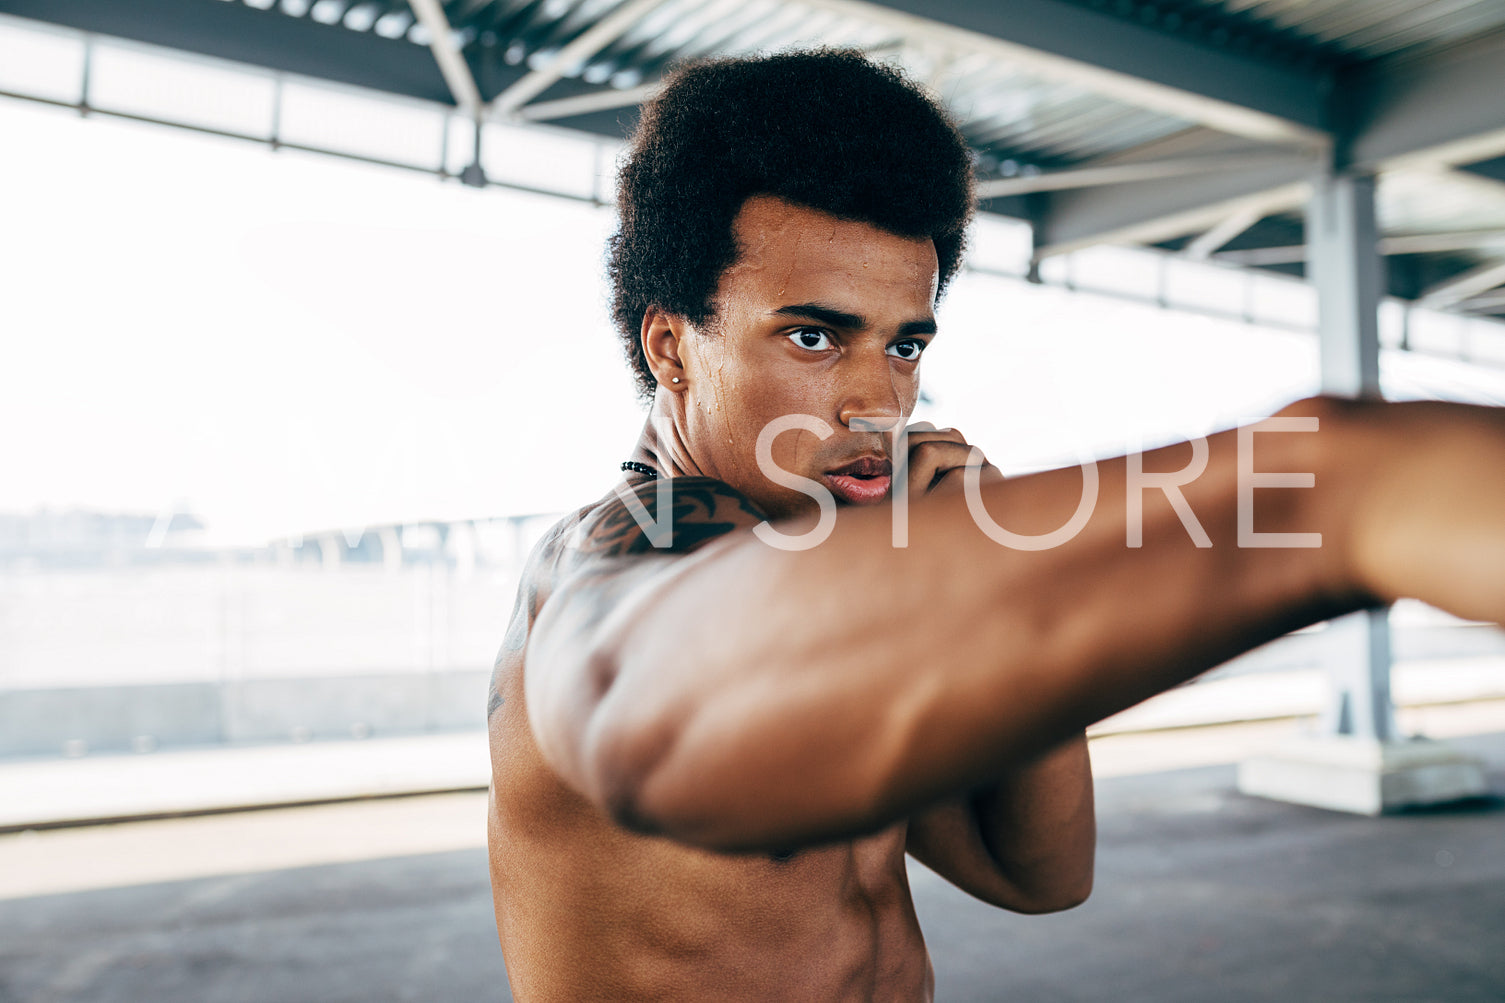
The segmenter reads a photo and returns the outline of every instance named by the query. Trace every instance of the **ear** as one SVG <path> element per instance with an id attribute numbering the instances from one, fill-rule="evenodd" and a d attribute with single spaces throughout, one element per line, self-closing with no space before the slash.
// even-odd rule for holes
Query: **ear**
<path id="1" fill-rule="evenodd" d="M 682 318 L 666 312 L 655 306 L 649 306 L 645 312 L 640 332 L 641 344 L 644 356 L 657 381 L 664 389 L 675 392 L 687 389 L 688 383 L 681 356 L 681 348 L 688 326 Z"/>

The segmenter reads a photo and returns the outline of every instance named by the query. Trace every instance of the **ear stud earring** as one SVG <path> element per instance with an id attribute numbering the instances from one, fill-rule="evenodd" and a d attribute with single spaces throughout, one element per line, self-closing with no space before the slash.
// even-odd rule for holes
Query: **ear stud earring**
<path id="1" fill-rule="evenodd" d="M 676 377 L 673 377 L 675 378 L 672 378 L 672 382 L 676 384 L 681 382 L 680 378 Z"/>

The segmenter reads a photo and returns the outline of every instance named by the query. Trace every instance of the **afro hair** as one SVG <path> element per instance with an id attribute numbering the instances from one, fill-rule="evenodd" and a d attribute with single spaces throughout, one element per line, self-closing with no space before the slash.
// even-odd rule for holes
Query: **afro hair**
<path id="1" fill-rule="evenodd" d="M 972 159 L 966 142 L 939 106 L 900 72 L 851 50 L 821 50 L 691 63 L 673 72 L 657 97 L 646 106 L 618 176 L 619 228 L 610 240 L 608 269 L 613 288 L 613 316 L 642 395 L 651 398 L 656 382 L 642 352 L 640 333 L 644 313 L 651 305 L 701 326 L 714 319 L 714 295 L 721 276 L 737 257 L 731 223 L 749 196 L 766 195 L 908 238 L 932 238 L 939 261 L 938 297 L 959 267 L 974 206 Z"/>

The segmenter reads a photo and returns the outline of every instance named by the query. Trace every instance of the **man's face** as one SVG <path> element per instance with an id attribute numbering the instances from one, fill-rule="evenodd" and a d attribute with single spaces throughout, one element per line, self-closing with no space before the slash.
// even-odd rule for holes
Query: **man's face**
<path id="1" fill-rule="evenodd" d="M 863 223 L 843 221 L 772 197 L 749 198 L 732 224 L 740 256 L 718 283 L 714 330 L 692 332 L 679 348 L 687 379 L 685 434 L 699 469 L 743 491 L 772 517 L 792 516 L 817 507 L 811 496 L 768 479 L 755 458 L 758 438 L 768 424 L 789 415 L 810 415 L 832 428 L 829 438 L 803 428 L 784 432 L 772 441 L 772 459 L 777 468 L 824 483 L 840 504 L 873 504 L 888 496 L 893 434 L 862 427 L 861 418 L 897 432 L 914 408 L 919 388 L 919 357 L 936 333 L 932 309 L 938 280 L 937 256 L 932 240 L 899 237 Z"/>

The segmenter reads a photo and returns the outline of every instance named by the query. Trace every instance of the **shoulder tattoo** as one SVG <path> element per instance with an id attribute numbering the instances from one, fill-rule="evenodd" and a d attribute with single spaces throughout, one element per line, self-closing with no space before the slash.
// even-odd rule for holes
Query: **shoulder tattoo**
<path id="1" fill-rule="evenodd" d="M 578 525 L 570 543 L 577 558 L 612 557 L 653 553 L 688 553 L 710 540 L 764 521 L 765 516 L 744 494 L 721 481 L 704 477 L 679 477 L 618 488 L 617 496 Z"/>

